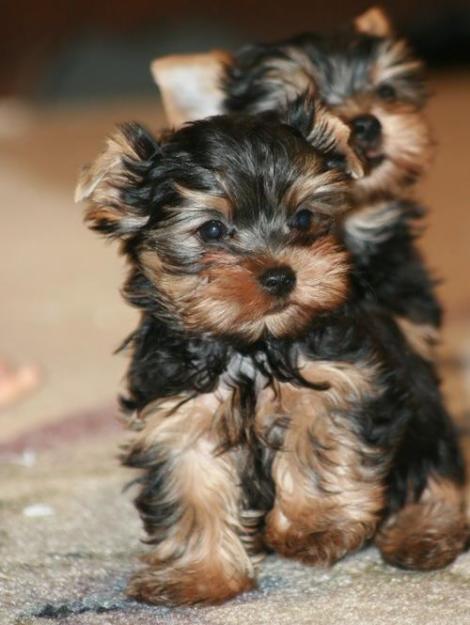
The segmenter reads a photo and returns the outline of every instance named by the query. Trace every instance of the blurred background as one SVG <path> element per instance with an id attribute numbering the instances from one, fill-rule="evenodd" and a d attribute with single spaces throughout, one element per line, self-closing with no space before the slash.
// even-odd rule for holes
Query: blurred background
<path id="1" fill-rule="evenodd" d="M 141 529 L 131 506 L 121 515 L 121 486 L 129 476 L 117 472 L 116 449 L 123 436 L 118 420 L 115 400 L 127 360 L 112 353 L 135 323 L 135 314 L 121 299 L 119 292 L 125 271 L 114 247 L 107 245 L 82 225 L 82 207 L 73 204 L 73 192 L 80 166 L 94 157 L 116 121 L 137 120 L 156 130 L 164 124 L 158 94 L 149 74 L 149 63 L 154 57 L 180 52 L 204 51 L 214 47 L 233 49 L 252 40 L 267 41 L 307 30 L 325 30 L 350 20 L 374 3 L 348 0 L 226 1 L 94 0 L 2 0 L 0 16 L 0 294 L 0 381 L 6 362 L 11 369 L 27 363 L 38 366 L 39 382 L 32 390 L 0 408 L 0 519 L 15 548 L 10 550 L 4 579 L 17 579 L 11 568 L 19 567 L 21 588 L 12 587 L 10 593 L 31 604 L 56 594 L 78 593 L 76 579 L 97 577 L 109 569 L 112 579 L 130 563 L 120 542 L 134 548 Z M 470 1 L 458 0 L 402 0 L 381 3 L 427 64 L 433 96 L 428 109 L 438 146 L 435 165 L 418 190 L 430 213 L 422 247 L 431 268 L 441 280 L 439 290 L 448 312 L 442 355 L 445 389 L 453 412 L 463 433 L 470 432 L 470 191 Z M 64 577 L 38 591 L 36 561 L 39 570 L 55 554 L 54 566 Z M 80 518 L 86 518 L 96 533 L 85 535 Z M 81 556 L 80 574 L 68 565 Z M 101 534 L 101 527 L 114 527 L 114 533 Z M 26 580 L 25 562 L 33 572 Z M 94 513 L 101 508 L 106 519 Z M 93 558 L 100 553 L 99 567 Z"/>
<path id="2" fill-rule="evenodd" d="M 0 314 L 0 374 L 2 361 L 39 363 L 44 381 L 32 396 L 7 407 L 12 418 L 0 421 L 0 438 L 23 432 L 42 419 L 52 423 L 69 413 L 111 402 L 125 365 L 123 359 L 110 354 L 133 324 L 133 313 L 121 301 L 117 290 L 122 281 L 122 269 L 114 251 L 82 227 L 80 206 L 74 206 L 71 198 L 80 166 L 97 155 L 104 138 L 116 122 L 132 119 L 143 122 L 154 129 L 164 124 L 158 94 L 150 76 L 149 63 L 154 57 L 179 52 L 205 51 L 214 47 L 233 49 L 249 41 L 281 38 L 303 30 L 326 30 L 348 22 L 371 6 L 369 2 L 352 0 L 268 2 L 247 0 L 235 2 L 176 0 L 164 3 L 157 0 L 109 1 L 3 0 L 0 27 L 0 182 L 2 220 L 1 247 L 5 259 L 0 268 L 4 296 Z M 470 307 L 466 278 L 470 209 L 467 189 L 470 97 L 470 2 L 461 0 L 400 0 L 382 3 L 396 25 L 427 63 L 433 93 L 429 114 L 439 146 L 435 166 L 419 191 L 431 209 L 429 227 L 423 242 L 429 263 L 443 281 L 441 290 L 453 328 L 464 319 Z"/>
<path id="3" fill-rule="evenodd" d="M 273 2 L 246 0 L 231 2 L 208 0 L 178 0 L 168 3 L 157 0 L 111 0 L 107 1 L 79 0 L 29 2 L 25 0 L 2 1 L 0 93 L 6 95 L 18 95 L 52 103 L 153 93 L 147 70 L 149 59 L 162 54 L 206 50 L 211 47 L 232 48 L 249 41 L 280 38 L 299 31 L 329 29 L 352 18 L 370 6 L 371 2 L 348 0 L 327 2 L 300 0 Z M 399 31 L 408 36 L 419 54 L 433 67 L 464 65 L 470 63 L 470 3 L 464 0 L 430 0 L 425 3 L 415 0 L 397 0 L 380 3 L 393 18 Z"/>

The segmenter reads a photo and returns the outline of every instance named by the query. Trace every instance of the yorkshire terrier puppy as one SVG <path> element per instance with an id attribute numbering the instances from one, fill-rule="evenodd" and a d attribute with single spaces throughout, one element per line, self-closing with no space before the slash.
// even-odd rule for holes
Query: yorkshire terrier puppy
<path id="1" fill-rule="evenodd" d="M 139 326 L 126 342 L 132 355 L 128 376 L 128 396 L 122 400 L 137 435 L 125 454 L 124 463 L 142 470 L 137 504 L 152 546 L 144 568 L 130 581 L 129 594 L 152 603 L 220 602 L 254 586 L 258 556 L 266 548 L 311 564 L 331 564 L 375 536 L 384 517 L 389 518 L 378 546 L 405 567 L 434 568 L 451 562 L 461 550 L 466 536 L 461 493 L 463 478 L 455 434 L 442 404 L 432 364 L 409 348 L 393 315 L 378 303 L 364 298 L 340 231 L 340 215 L 349 208 L 350 174 L 360 175 L 360 166 L 347 145 L 348 129 L 328 114 L 297 103 L 288 109 L 289 126 L 269 114 L 220 116 L 197 121 L 157 140 L 137 124 L 124 125 L 108 142 L 104 153 L 81 175 L 76 198 L 91 201 L 85 219 L 92 229 L 118 240 L 131 268 L 124 292 L 128 301 L 142 312 Z M 424 446 L 438 450 L 440 471 L 415 455 Z M 417 471 L 409 500 L 403 500 L 409 465 Z M 406 506 L 397 514 L 397 501 Z"/>
<path id="2" fill-rule="evenodd" d="M 209 111 L 256 113 L 274 109 L 282 115 L 291 102 L 303 94 L 315 94 L 330 111 L 351 127 L 351 144 L 364 159 L 366 175 L 353 181 L 351 206 L 339 220 L 338 237 L 349 252 L 356 285 L 365 302 L 376 303 L 392 314 L 407 340 L 407 348 L 431 363 L 441 324 L 441 307 L 434 291 L 434 283 L 414 243 L 425 211 L 408 196 L 413 184 L 427 168 L 431 158 L 433 144 L 423 112 L 427 97 L 422 65 L 413 55 L 405 41 L 395 36 L 389 20 L 381 10 L 374 8 L 359 16 L 351 26 L 328 35 L 305 34 L 276 43 L 251 45 L 232 55 L 219 51 L 191 58 L 178 56 L 156 60 L 152 66 L 154 76 L 161 89 L 167 113 L 193 117 Z M 461 475 L 462 458 L 452 445 L 446 451 L 437 426 L 432 437 L 424 420 L 416 419 L 397 449 L 397 461 L 389 476 L 393 504 L 376 540 L 385 558 L 396 565 L 421 569 L 432 568 L 443 563 L 423 548 L 413 549 L 413 537 L 420 535 L 429 515 L 426 486 L 436 476 Z M 198 92 L 191 80 L 196 68 L 204 74 L 205 89 Z M 180 75 L 177 99 L 169 100 L 175 89 L 170 79 Z M 456 480 L 454 492 L 462 492 Z M 437 533 L 446 534 L 441 525 Z"/>

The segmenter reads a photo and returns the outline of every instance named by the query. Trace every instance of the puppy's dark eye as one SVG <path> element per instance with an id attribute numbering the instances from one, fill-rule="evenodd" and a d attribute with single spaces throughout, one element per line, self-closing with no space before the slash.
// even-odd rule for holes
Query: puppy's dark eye
<path id="1" fill-rule="evenodd" d="M 310 210 L 306 209 L 302 209 L 297 212 L 292 219 L 291 226 L 299 230 L 306 231 L 312 226 L 313 216 Z"/>
<path id="2" fill-rule="evenodd" d="M 382 100 L 387 101 L 392 101 L 396 99 L 397 95 L 396 89 L 392 85 L 386 84 L 381 84 L 377 89 L 377 94 Z"/>
<path id="3" fill-rule="evenodd" d="M 221 239 L 227 234 L 227 229 L 225 225 L 221 222 L 217 220 L 211 220 L 206 222 L 198 229 L 199 233 L 203 240 L 208 241 L 216 241 Z"/>

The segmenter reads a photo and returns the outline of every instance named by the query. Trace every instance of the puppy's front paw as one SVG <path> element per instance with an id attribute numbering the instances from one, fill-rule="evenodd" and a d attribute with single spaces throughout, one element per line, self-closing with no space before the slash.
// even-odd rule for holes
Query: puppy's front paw
<path id="1" fill-rule="evenodd" d="M 126 592 L 131 597 L 144 602 L 154 604 L 177 605 L 187 605 L 199 603 L 208 604 L 215 604 L 223 602 L 242 592 L 252 589 L 255 584 L 254 578 L 235 571 L 210 570 L 202 563 L 197 566 L 190 566 L 186 569 L 167 567 L 147 567 L 136 573 L 131 579 Z"/>
<path id="2" fill-rule="evenodd" d="M 343 526 L 336 526 L 332 523 L 328 526 L 315 526 L 311 516 L 304 519 L 288 519 L 278 511 L 274 510 L 268 517 L 266 525 L 265 541 L 269 546 L 282 555 L 299 560 L 307 564 L 325 566 L 333 564 L 348 553 L 359 549 L 370 535 L 372 530 L 361 523 L 350 522 Z"/>

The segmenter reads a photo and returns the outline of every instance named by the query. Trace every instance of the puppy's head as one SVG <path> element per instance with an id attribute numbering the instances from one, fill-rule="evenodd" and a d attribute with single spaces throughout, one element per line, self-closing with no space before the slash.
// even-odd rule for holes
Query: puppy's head
<path id="1" fill-rule="evenodd" d="M 358 194 L 373 194 L 385 191 L 394 193 L 413 182 L 428 166 L 433 149 L 428 127 L 422 115 L 422 109 L 426 99 L 421 63 L 413 56 L 406 42 L 394 35 L 389 20 L 380 9 L 373 8 L 358 17 L 350 27 L 328 35 L 304 34 L 278 43 L 247 46 L 231 58 L 226 55 L 220 63 L 212 53 L 206 56 L 212 60 L 213 76 L 218 92 L 205 90 L 206 97 L 217 110 L 255 113 L 268 110 L 282 110 L 302 93 L 310 90 L 330 110 L 351 126 L 355 148 L 361 151 L 367 165 L 368 175 L 358 181 L 354 188 Z M 162 90 L 166 90 L 166 77 L 162 76 Z"/>
<path id="2" fill-rule="evenodd" d="M 139 125 L 124 125 L 108 142 L 105 151 L 81 176 L 75 197 L 91 201 L 85 215 L 89 226 L 108 236 L 121 239 L 138 278 L 128 283 L 127 298 L 143 305 L 155 315 L 161 314 L 189 332 L 231 336 L 253 342 L 265 333 L 275 336 L 292 336 L 302 331 L 314 315 L 338 307 L 347 298 L 348 276 L 347 257 L 335 240 L 335 217 L 347 207 L 349 177 L 344 171 L 345 158 L 328 114 L 324 119 L 319 108 L 314 121 L 311 107 L 297 106 L 290 109 L 290 120 L 297 128 L 280 122 L 272 116 L 219 116 L 189 124 L 158 142 Z"/>
<path id="3" fill-rule="evenodd" d="M 225 73 L 225 89 L 227 96 L 224 105 L 228 110 L 258 111 L 273 108 L 281 108 L 301 91 L 309 89 L 320 99 L 327 108 L 351 126 L 354 145 L 363 153 L 369 173 L 356 184 L 356 191 L 367 194 L 384 191 L 394 192 L 415 181 L 428 165 L 431 154 L 431 141 L 428 127 L 422 113 L 426 98 L 421 64 L 412 54 L 406 42 L 396 37 L 387 18 L 381 10 L 375 8 L 358 17 L 351 27 L 328 36 L 306 34 L 278 44 L 252 46 L 241 51 Z"/>

